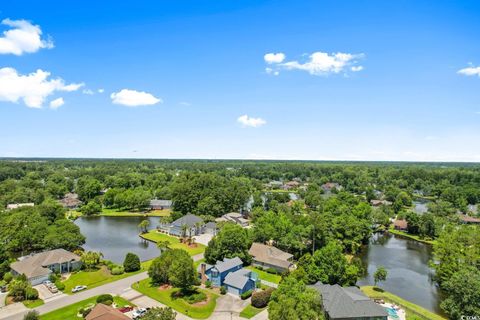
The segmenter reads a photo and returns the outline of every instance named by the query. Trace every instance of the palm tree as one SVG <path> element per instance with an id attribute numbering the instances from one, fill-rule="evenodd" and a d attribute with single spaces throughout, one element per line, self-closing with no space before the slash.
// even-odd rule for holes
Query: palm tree
<path id="1" fill-rule="evenodd" d="M 147 233 L 148 231 L 148 227 L 150 224 L 151 223 L 147 220 L 144 220 L 137 226 L 141 229 L 142 233 Z"/>
<path id="2" fill-rule="evenodd" d="M 168 250 L 172 249 L 170 247 L 170 242 L 167 240 L 160 240 L 162 241 L 158 241 L 157 244 L 158 249 L 162 252 Z"/>
<path id="3" fill-rule="evenodd" d="M 186 233 L 188 228 L 189 227 L 185 224 L 184 223 L 181 227 L 182 233 L 182 239 L 184 243 L 185 241 Z"/>

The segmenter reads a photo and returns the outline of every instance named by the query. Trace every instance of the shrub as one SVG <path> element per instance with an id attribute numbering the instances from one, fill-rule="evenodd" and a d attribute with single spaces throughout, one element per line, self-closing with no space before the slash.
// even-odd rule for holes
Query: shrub
<path id="1" fill-rule="evenodd" d="M 52 282 L 56 282 L 59 278 L 59 276 L 55 273 L 51 273 L 49 276 L 49 280 Z"/>
<path id="2" fill-rule="evenodd" d="M 183 299 L 189 303 L 190 304 L 192 304 L 200 302 L 207 300 L 207 297 L 205 293 L 201 292 L 197 292 L 183 297 Z"/>
<path id="3" fill-rule="evenodd" d="M 211 288 L 212 286 L 212 282 L 209 280 L 208 279 L 205 283 L 205 285 L 207 288 Z"/>
<path id="4" fill-rule="evenodd" d="M 56 280 L 58 281 L 54 281 L 56 282 L 54 283 L 58 290 L 62 291 L 65 290 L 65 286 L 60 280 Z"/>
<path id="5" fill-rule="evenodd" d="M 36 289 L 29 286 L 29 287 L 26 288 L 25 292 L 25 296 L 26 300 L 34 300 L 38 299 L 39 295 L 37 290 Z"/>
<path id="6" fill-rule="evenodd" d="M 80 309 L 79 309 L 78 313 L 82 315 L 83 319 L 84 318 L 90 313 L 94 306 L 94 304 L 90 304 L 86 306 L 85 306 Z"/>
<path id="7" fill-rule="evenodd" d="M 227 291 L 226 287 L 225 286 L 221 286 L 220 289 L 220 293 L 223 295 L 225 295 Z"/>
<path id="8" fill-rule="evenodd" d="M 125 272 L 131 272 L 135 271 L 140 270 L 141 266 L 139 256 L 133 253 L 127 253 L 123 265 Z"/>
<path id="9" fill-rule="evenodd" d="M 32 310 L 28 312 L 23 318 L 23 320 L 36 320 L 40 319 L 38 312 L 34 310 Z"/>
<path id="10" fill-rule="evenodd" d="M 267 273 L 274 274 L 278 274 L 278 271 L 276 269 L 272 268 L 269 268 L 265 270 Z"/>
<path id="11" fill-rule="evenodd" d="M 125 271 L 123 267 L 121 266 L 116 266 L 118 267 L 115 267 L 111 270 L 111 274 L 114 275 L 119 275 L 124 273 Z"/>
<path id="12" fill-rule="evenodd" d="M 97 303 L 101 303 L 107 305 L 111 305 L 113 302 L 113 296 L 109 294 L 101 294 L 103 295 L 99 295 L 96 300 Z"/>
<path id="13" fill-rule="evenodd" d="M 10 283 L 13 278 L 13 276 L 11 272 L 6 272 L 3 277 L 3 279 L 6 283 Z"/>
<path id="14" fill-rule="evenodd" d="M 248 299 L 252 294 L 253 292 L 253 290 L 249 290 L 245 292 L 240 295 L 241 299 L 244 300 Z"/>
<path id="15" fill-rule="evenodd" d="M 252 306 L 256 307 L 257 308 L 263 308 L 267 306 L 269 302 L 272 293 L 274 289 L 272 288 L 267 288 L 267 289 L 257 292 L 253 293 L 252 295 L 251 302 Z"/>

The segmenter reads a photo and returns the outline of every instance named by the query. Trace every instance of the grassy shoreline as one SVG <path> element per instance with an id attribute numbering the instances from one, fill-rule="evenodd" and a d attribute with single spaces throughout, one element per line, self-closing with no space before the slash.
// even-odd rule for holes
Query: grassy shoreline
<path id="1" fill-rule="evenodd" d="M 375 299 L 382 299 L 395 304 L 399 305 L 406 310 L 407 314 L 407 319 L 418 319 L 419 316 L 421 319 L 434 320 L 446 320 L 443 316 L 436 314 L 422 307 L 404 299 L 392 293 L 385 291 L 377 291 L 374 286 L 363 286 L 359 288 L 369 297 Z"/>
<path id="2" fill-rule="evenodd" d="M 140 234 L 139 236 L 144 239 L 152 242 L 156 243 L 160 241 L 168 241 L 170 244 L 170 248 L 175 249 L 182 249 L 188 252 L 190 256 L 192 256 L 203 253 L 207 247 L 198 243 L 196 247 L 190 247 L 186 244 L 180 242 L 180 239 L 163 233 L 158 232 L 155 230 L 151 230 L 144 234 Z"/>
<path id="3" fill-rule="evenodd" d="M 409 234 L 406 232 L 398 230 L 396 230 L 392 227 L 391 226 L 388 230 L 389 233 L 397 235 L 413 240 L 430 245 L 434 245 L 436 242 L 436 240 L 428 240 L 422 239 L 418 236 Z"/>
<path id="4" fill-rule="evenodd" d="M 143 212 L 139 212 L 125 211 L 120 210 L 103 208 L 101 213 L 90 215 L 94 217 L 97 216 L 124 217 L 165 217 L 170 215 L 171 211 L 167 209 L 165 210 L 155 210 Z M 74 219 L 84 216 L 81 212 L 74 210 L 70 210 L 72 211 L 67 212 L 66 216 L 72 219 Z"/>

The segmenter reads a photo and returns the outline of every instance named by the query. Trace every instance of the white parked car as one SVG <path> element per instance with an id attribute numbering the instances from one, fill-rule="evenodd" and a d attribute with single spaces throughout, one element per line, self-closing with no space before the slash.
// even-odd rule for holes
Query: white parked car
<path id="1" fill-rule="evenodd" d="M 147 311 L 147 309 L 145 308 L 140 308 L 135 310 L 134 310 L 132 314 L 132 318 L 135 320 L 141 318 Z"/>
<path id="2" fill-rule="evenodd" d="M 72 293 L 78 292 L 86 289 L 88 287 L 84 285 L 78 285 L 80 286 L 76 286 L 72 289 Z"/>

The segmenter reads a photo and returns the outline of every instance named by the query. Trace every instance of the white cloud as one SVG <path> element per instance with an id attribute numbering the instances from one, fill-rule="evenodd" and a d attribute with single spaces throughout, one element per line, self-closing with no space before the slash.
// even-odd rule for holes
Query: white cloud
<path id="1" fill-rule="evenodd" d="M 356 72 L 362 71 L 364 68 L 363 66 L 352 66 L 351 69 L 351 71 Z"/>
<path id="2" fill-rule="evenodd" d="M 363 70 L 363 66 L 358 65 L 358 59 L 364 58 L 364 54 L 334 53 L 330 54 L 323 52 L 315 52 L 307 56 L 307 60 L 303 62 L 295 61 L 297 60 L 283 62 L 285 56 L 282 53 L 282 57 L 275 60 L 272 56 L 267 61 L 267 59 L 265 54 L 265 62 L 274 66 L 266 68 L 266 72 L 269 74 L 279 75 L 279 70 L 301 70 L 306 71 L 312 75 L 323 76 L 331 74 L 336 74 L 349 71 L 358 72 Z"/>
<path id="3" fill-rule="evenodd" d="M 104 89 L 102 88 L 100 89 L 98 89 L 98 93 L 103 93 L 104 91 Z"/>
<path id="4" fill-rule="evenodd" d="M 279 63 L 283 62 L 285 58 L 285 54 L 281 53 L 268 53 L 264 55 L 264 59 L 266 63 L 271 64 L 275 63 Z"/>
<path id="5" fill-rule="evenodd" d="M 68 92 L 77 90 L 84 84 L 68 84 L 67 86 L 61 78 L 49 79 L 50 72 L 39 69 L 38 70 L 27 75 L 20 75 L 15 69 L 6 67 L 0 69 L 0 101 L 6 101 L 16 103 L 22 99 L 26 106 L 33 108 L 41 108 L 46 98 L 57 91 L 66 91 Z"/>
<path id="6" fill-rule="evenodd" d="M 62 106 L 65 102 L 63 98 L 61 97 L 51 101 L 49 105 L 51 109 L 56 109 Z"/>
<path id="7" fill-rule="evenodd" d="M 266 122 L 264 119 L 260 118 L 254 118 L 250 117 L 247 115 L 243 115 L 239 117 L 238 116 L 237 122 L 239 122 L 242 126 L 247 127 L 258 127 L 262 126 L 266 124 Z"/>
<path id="8" fill-rule="evenodd" d="M 480 77 L 480 65 L 479 67 L 475 67 L 471 66 L 459 70 L 457 73 L 467 76 L 474 76 L 476 75 Z"/>
<path id="9" fill-rule="evenodd" d="M 186 107 L 193 105 L 191 103 L 184 101 L 180 102 L 179 104 L 183 106 L 188 106 Z"/>
<path id="10" fill-rule="evenodd" d="M 84 94 L 89 95 L 93 95 L 94 93 L 95 92 L 90 89 L 85 89 L 81 92 Z"/>
<path id="11" fill-rule="evenodd" d="M 132 107 L 150 105 L 152 105 L 163 102 L 161 99 L 157 98 L 151 94 L 146 92 L 127 89 L 122 89 L 121 91 L 111 94 L 111 98 L 113 103 L 127 106 Z"/>
<path id="12" fill-rule="evenodd" d="M 38 25 L 33 25 L 29 22 L 25 20 L 15 20 L 5 19 L 0 23 L 12 28 L 3 32 L 3 37 L 0 37 L 0 54 L 8 54 L 21 55 L 24 53 L 32 53 L 37 51 L 42 48 L 47 48 L 49 49 L 54 47 L 53 42 L 49 39 L 46 40 L 41 38 L 42 32 Z"/>

